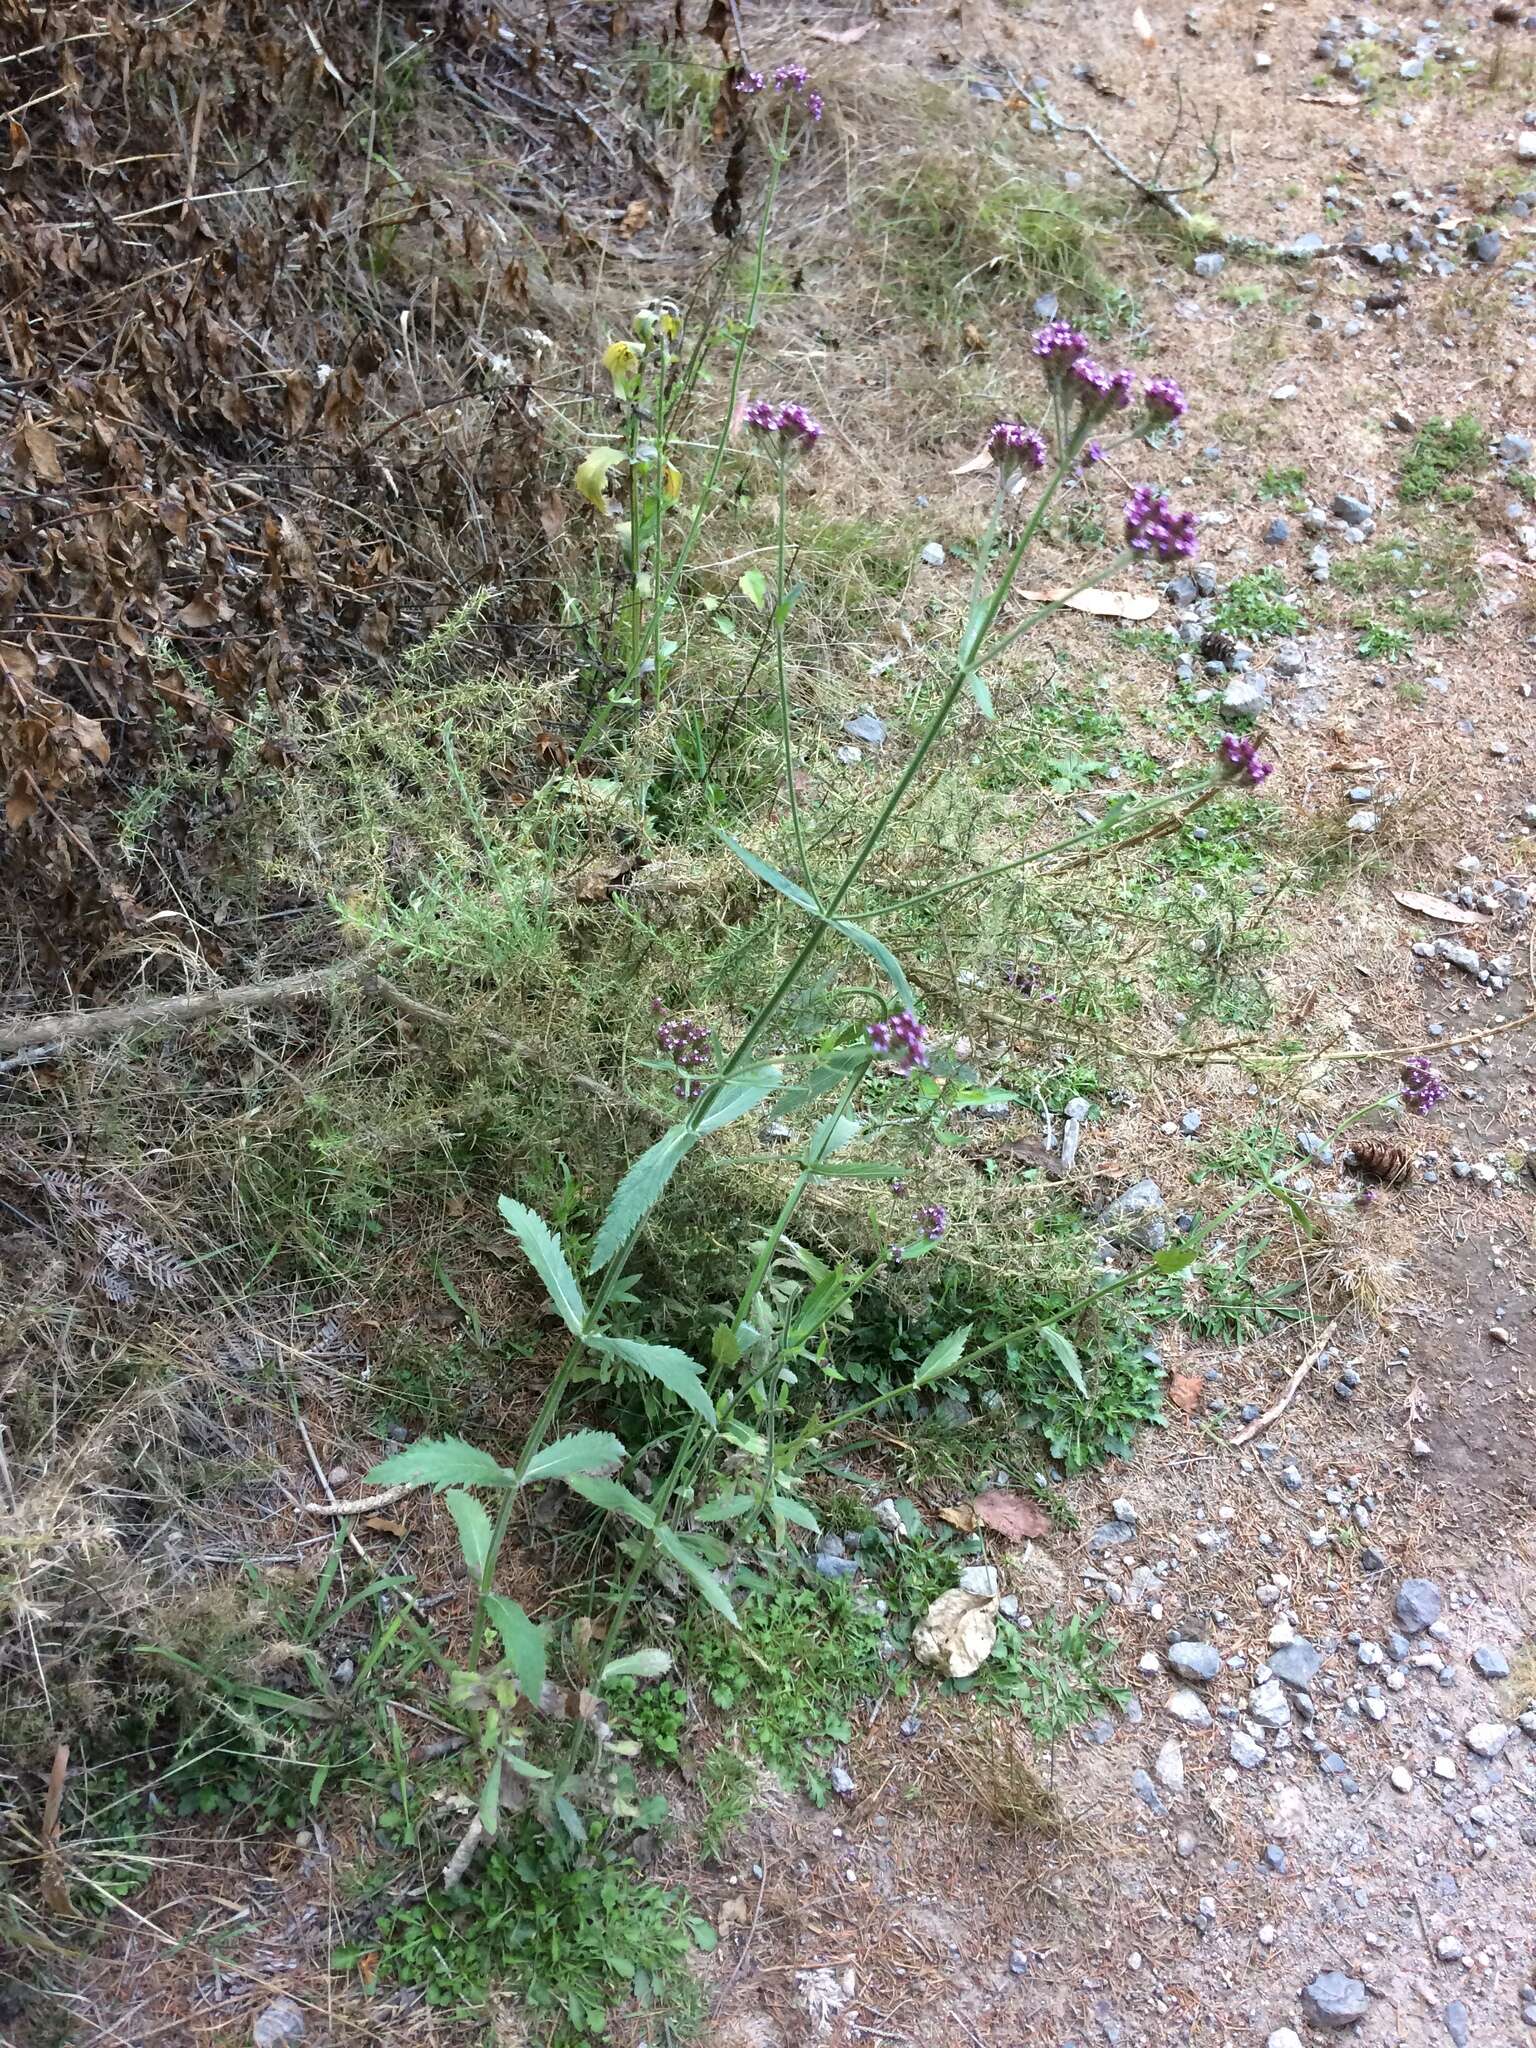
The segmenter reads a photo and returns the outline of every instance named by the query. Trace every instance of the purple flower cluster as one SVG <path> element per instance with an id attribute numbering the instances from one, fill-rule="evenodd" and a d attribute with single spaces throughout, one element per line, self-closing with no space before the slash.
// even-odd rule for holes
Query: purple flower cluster
<path id="1" fill-rule="evenodd" d="M 1067 373 L 1068 387 L 1077 398 L 1086 416 L 1096 419 L 1129 408 L 1134 392 L 1134 375 L 1128 370 L 1108 371 L 1091 356 L 1080 356 L 1071 363 Z"/>
<path id="2" fill-rule="evenodd" d="M 1137 487 L 1125 509 L 1125 538 L 1134 553 L 1154 556 L 1162 562 L 1193 557 L 1197 550 L 1197 517 L 1190 511 L 1175 512 L 1166 497 L 1146 484 Z"/>
<path id="3" fill-rule="evenodd" d="M 1145 407 L 1158 424 L 1176 421 L 1187 411 L 1187 399 L 1181 387 L 1172 378 L 1156 377 L 1148 381 L 1144 394 Z"/>
<path id="4" fill-rule="evenodd" d="M 777 439 L 785 452 L 810 449 L 821 436 L 821 424 L 802 406 L 794 402 L 777 406 L 766 400 L 759 399 L 747 404 L 742 417 L 746 426 L 765 436 Z"/>
<path id="5" fill-rule="evenodd" d="M 908 1075 L 916 1068 L 926 1068 L 929 1064 L 925 1028 L 911 1009 L 904 1009 L 883 1020 L 872 1023 L 866 1027 L 866 1038 L 875 1051 L 891 1056 L 902 1075 Z"/>
<path id="6" fill-rule="evenodd" d="M 1039 472 L 1045 467 L 1048 457 L 1046 443 L 1038 432 L 1015 421 L 1000 420 L 991 428 L 986 445 L 987 451 L 994 463 L 1005 475 L 1023 467 Z"/>
<path id="7" fill-rule="evenodd" d="M 819 122 L 824 111 L 824 101 L 820 93 L 810 86 L 809 77 L 806 67 L 800 64 L 786 64 L 776 69 L 773 82 L 775 91 L 798 96 L 803 94 L 806 111 L 812 122 Z"/>
<path id="8" fill-rule="evenodd" d="M 696 1100 L 703 1092 L 705 1083 L 697 1077 L 697 1070 L 711 1065 L 713 1056 L 708 1030 L 691 1018 L 669 1015 L 661 998 L 652 998 L 651 1010 L 660 1020 L 655 1033 L 657 1048 L 678 1068 L 680 1077 L 673 1092 L 682 1101 Z"/>
<path id="9" fill-rule="evenodd" d="M 751 96 L 765 91 L 766 83 L 765 75 L 761 71 L 749 70 L 737 78 L 735 88 L 742 96 Z"/>
<path id="10" fill-rule="evenodd" d="M 1240 736 L 1229 732 L 1222 735 L 1219 744 L 1224 764 L 1235 779 L 1244 780 L 1255 786 L 1261 783 L 1272 773 L 1274 764 L 1259 758 L 1256 740 L 1250 736 Z"/>
<path id="11" fill-rule="evenodd" d="M 1447 1084 L 1425 1056 L 1421 1055 L 1407 1061 L 1401 1071 L 1402 1088 L 1401 1097 L 1404 1106 L 1421 1115 L 1427 1115 L 1450 1093 Z"/>
<path id="12" fill-rule="evenodd" d="M 1032 346 L 1033 353 L 1040 362 L 1048 381 L 1064 375 L 1078 359 L 1088 354 L 1089 344 L 1084 334 L 1062 321 L 1052 321 L 1034 334 Z"/>
<path id="13" fill-rule="evenodd" d="M 937 1204 L 920 1205 L 915 1212 L 915 1219 L 920 1235 L 931 1242 L 937 1242 L 944 1234 L 948 1226 L 948 1212 L 944 1206 Z"/>

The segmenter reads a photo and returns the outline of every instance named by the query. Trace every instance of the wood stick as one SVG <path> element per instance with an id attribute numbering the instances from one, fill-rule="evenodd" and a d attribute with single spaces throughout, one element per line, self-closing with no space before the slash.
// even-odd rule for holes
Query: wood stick
<path id="1" fill-rule="evenodd" d="M 1296 1368 L 1281 1395 L 1273 1405 L 1252 1422 L 1244 1426 L 1230 1441 L 1233 1447 L 1244 1445 L 1276 1419 L 1291 1405 L 1303 1381 L 1325 1351 L 1337 1328 L 1339 1321 L 1335 1318 Z"/>

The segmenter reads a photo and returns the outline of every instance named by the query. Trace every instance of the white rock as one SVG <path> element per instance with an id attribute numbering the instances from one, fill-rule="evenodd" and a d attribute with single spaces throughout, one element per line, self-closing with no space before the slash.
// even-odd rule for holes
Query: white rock
<path id="1" fill-rule="evenodd" d="M 1182 1794 L 1185 1787 L 1185 1773 L 1183 1756 L 1177 1739 L 1170 1736 L 1161 1747 L 1154 1765 L 1154 1772 L 1160 1783 L 1168 1790 L 1176 1795 Z"/>
<path id="2" fill-rule="evenodd" d="M 1172 1693 L 1167 1703 L 1167 1710 L 1176 1719 L 1187 1726 L 1198 1729 L 1206 1729 L 1212 1725 L 1212 1718 L 1205 1704 L 1196 1693 L 1186 1688 Z"/>
<path id="3" fill-rule="evenodd" d="M 1490 1722 L 1477 1724 L 1467 1730 L 1463 1738 L 1468 1749 L 1480 1757 L 1490 1760 L 1499 1756 L 1515 1732 L 1508 1725 Z"/>
<path id="4" fill-rule="evenodd" d="M 1390 1783 L 1397 1792 L 1405 1794 L 1411 1792 L 1413 1785 L 1412 1775 L 1406 1767 L 1399 1765 L 1392 1768 L 1390 1775 Z"/>
<path id="5" fill-rule="evenodd" d="M 1454 1780 L 1456 1776 L 1456 1766 L 1454 1762 L 1449 1756 L 1442 1755 L 1435 1758 L 1432 1765 L 1433 1774 L 1438 1779 L 1447 1781 Z"/>

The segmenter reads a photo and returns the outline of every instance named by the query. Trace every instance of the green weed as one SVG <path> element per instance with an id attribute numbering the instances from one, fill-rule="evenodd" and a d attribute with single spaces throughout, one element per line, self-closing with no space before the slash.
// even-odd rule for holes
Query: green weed
<path id="1" fill-rule="evenodd" d="M 1356 653 L 1363 659 L 1381 659 L 1393 665 L 1406 658 L 1412 648 L 1412 636 L 1408 631 L 1373 622 L 1366 625 L 1356 646 Z"/>
<path id="2" fill-rule="evenodd" d="M 1474 494 L 1475 482 L 1488 465 L 1487 437 L 1481 424 L 1471 415 L 1460 415 L 1453 423 L 1435 416 L 1419 430 L 1403 460 L 1399 475 L 1399 497 L 1404 504 L 1435 502 L 1449 505 L 1465 503 Z"/>
<path id="3" fill-rule="evenodd" d="M 686 2036 L 702 2017 L 702 2000 L 687 1963 L 694 1948 L 714 1947 L 714 1929 L 689 1912 L 683 1896 L 648 1879 L 618 1843 L 597 1830 L 582 1850 L 545 1833 L 530 1819 L 503 1823 L 503 1830 L 475 1869 L 474 1880 L 451 1892 L 434 1890 L 419 1902 L 382 1911 L 366 1940 L 335 1951 L 335 1967 L 354 1967 L 367 1953 L 375 1957 L 378 1981 L 410 1987 L 431 2007 L 468 2015 L 485 2009 L 492 1990 L 515 1999 L 554 2031 L 541 2036 L 552 2045 L 607 2037 L 617 2009 L 632 2004 L 666 2013 L 673 2032 Z"/>
<path id="4" fill-rule="evenodd" d="M 1305 510 L 1308 500 L 1305 471 L 1299 465 L 1280 468 L 1269 466 L 1265 470 L 1258 486 L 1258 494 L 1262 500 L 1282 503 L 1290 510 L 1298 513 Z"/>
<path id="5" fill-rule="evenodd" d="M 1285 580 L 1280 570 L 1272 566 L 1236 577 L 1218 602 L 1214 616 L 1215 625 L 1242 638 L 1257 639 L 1293 635 L 1302 621 L 1300 609 L 1285 594 Z"/>
<path id="6" fill-rule="evenodd" d="M 1098 1631 L 1106 1612 L 1102 1606 L 1086 1616 L 1076 1614 L 1064 1622 L 1050 1615 L 1034 1619 L 1028 1629 L 1003 1623 L 993 1652 L 972 1678 L 951 1681 L 949 1689 L 984 1706 L 1016 1711 L 1040 1746 L 1052 1745 L 1071 1729 L 1110 1705 L 1123 1710 L 1131 1695 L 1111 1682 L 1110 1673 L 1116 1644 Z"/>

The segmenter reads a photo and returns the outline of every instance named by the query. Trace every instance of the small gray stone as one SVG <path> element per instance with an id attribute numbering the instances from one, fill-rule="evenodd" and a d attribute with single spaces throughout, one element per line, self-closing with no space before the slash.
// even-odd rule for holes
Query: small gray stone
<path id="1" fill-rule="evenodd" d="M 1452 2000 L 1445 2009 L 1444 2018 L 1447 2031 L 1456 2048 L 1466 2048 L 1469 2040 L 1469 2011 L 1461 2000 Z"/>
<path id="2" fill-rule="evenodd" d="M 1250 1691 L 1247 1707 L 1250 1717 L 1262 1727 L 1277 1730 L 1287 1726 L 1291 1719 L 1291 1707 L 1281 1683 L 1277 1678 L 1270 1678 Z"/>
<path id="3" fill-rule="evenodd" d="M 1271 2032 L 1266 2039 L 1266 2048 L 1304 2048 L 1300 2038 L 1290 2027 L 1281 2027 Z"/>
<path id="4" fill-rule="evenodd" d="M 1425 58 L 1416 55 L 1402 61 L 1399 65 L 1398 72 L 1400 79 L 1411 81 L 1423 78 L 1425 67 Z"/>
<path id="5" fill-rule="evenodd" d="M 1023 1949 L 1015 1948 L 1010 1951 L 1009 1962 L 1010 1973 L 1019 1976 L 1027 1975 L 1030 1967 L 1028 1955 Z"/>
<path id="6" fill-rule="evenodd" d="M 1308 1686 L 1321 1668 L 1322 1656 L 1305 1638 L 1297 1637 L 1271 1651 L 1268 1661 L 1274 1674 L 1291 1686 L 1299 1688 Z"/>
<path id="7" fill-rule="evenodd" d="M 1224 254 L 1212 251 L 1199 254 L 1194 258 L 1193 269 L 1195 274 L 1203 278 L 1213 278 L 1224 268 L 1225 260 Z"/>
<path id="8" fill-rule="evenodd" d="M 828 1781 L 833 1792 L 839 1797 L 845 1799 L 852 1799 L 856 1793 L 856 1781 L 844 1767 L 833 1765 L 829 1772 Z"/>
<path id="9" fill-rule="evenodd" d="M 1136 1535 L 1135 1525 L 1118 1520 L 1111 1520 L 1098 1526 L 1091 1535 L 1089 1543 L 1090 1552 L 1098 1553 L 1132 1541 Z"/>
<path id="10" fill-rule="evenodd" d="M 1340 2031 L 1359 2023 L 1366 2016 L 1367 1996 L 1364 1983 L 1335 1969 L 1318 1973 L 1301 1991 L 1301 2002 L 1304 2014 L 1312 2025 L 1323 2031 Z"/>
<path id="11" fill-rule="evenodd" d="M 1167 1711 L 1184 1725 L 1199 1729 L 1208 1729 L 1212 1724 L 1212 1717 L 1203 1700 L 1191 1690 L 1182 1689 L 1173 1693 L 1167 1702 Z"/>
<path id="12" fill-rule="evenodd" d="M 997 1567 L 987 1564 L 974 1564 L 963 1567 L 958 1574 L 958 1590 L 988 1599 L 998 1598 L 999 1586 Z"/>
<path id="13" fill-rule="evenodd" d="M 301 2008 L 291 1999 L 283 1995 L 269 2003 L 254 2020 L 251 2037 L 253 2048 L 289 2048 L 289 2044 L 303 2043 L 306 2033 L 306 2024 Z"/>
<path id="14" fill-rule="evenodd" d="M 1472 1652 L 1471 1662 L 1474 1669 L 1479 1675 L 1491 1681 L 1503 1680 L 1509 1676 L 1510 1668 L 1508 1660 L 1502 1651 L 1490 1646 L 1480 1646 Z"/>
<path id="15" fill-rule="evenodd" d="M 856 1576 L 860 1568 L 857 1560 L 833 1555 L 823 1552 L 816 1556 L 814 1562 L 816 1572 L 824 1578 L 832 1580 L 848 1580 Z"/>
<path id="16" fill-rule="evenodd" d="M 1404 1633 L 1410 1636 L 1420 1634 L 1438 1621 L 1443 1610 L 1443 1596 L 1437 1584 L 1426 1579 L 1412 1578 L 1405 1581 L 1399 1590 L 1394 1605 L 1396 1618 Z"/>
<path id="17" fill-rule="evenodd" d="M 1222 698 L 1222 708 L 1229 716 L 1246 718 L 1258 716 L 1269 708 L 1270 696 L 1267 679 L 1261 674 L 1240 674 L 1226 685 Z"/>
<path id="18" fill-rule="evenodd" d="M 1172 603 L 1182 606 L 1192 603 L 1199 594 L 1198 587 L 1191 576 L 1184 573 L 1171 579 L 1164 587 L 1164 593 Z"/>
<path id="19" fill-rule="evenodd" d="M 1275 1874 L 1285 1874 L 1288 1866 L 1284 1848 L 1278 1842 L 1265 1845 L 1261 1860 L 1265 1868 Z"/>
<path id="20" fill-rule="evenodd" d="M 931 541 L 924 544 L 920 551 L 920 559 L 926 566 L 939 567 L 944 565 L 946 558 L 944 548 L 936 541 Z"/>
<path id="21" fill-rule="evenodd" d="M 1167 1243 L 1167 1228 L 1163 1218 L 1166 1211 L 1166 1202 L 1159 1187 L 1151 1179 L 1142 1179 L 1126 1190 L 1103 1211 L 1100 1220 L 1107 1233 L 1115 1240 L 1154 1253 L 1163 1249 Z"/>
<path id="22" fill-rule="evenodd" d="M 1275 649 L 1271 657 L 1272 666 L 1277 674 L 1286 679 L 1293 679 L 1302 675 L 1305 669 L 1305 657 L 1301 650 L 1292 643 L 1284 643 Z"/>
<path id="23" fill-rule="evenodd" d="M 1144 1769 L 1138 1768 L 1132 1774 L 1132 1787 L 1137 1797 L 1158 1817 L 1165 1817 L 1167 1809 L 1157 1786 L 1150 1775 Z"/>
<path id="24" fill-rule="evenodd" d="M 882 747 L 887 737 L 886 726 L 873 712 L 867 710 L 844 723 L 844 730 L 852 739 L 860 741 L 874 748 Z"/>
<path id="25" fill-rule="evenodd" d="M 1192 1641 L 1178 1641 L 1169 1646 L 1168 1662 L 1179 1676 L 1196 1683 L 1208 1683 L 1218 1676 L 1222 1668 L 1222 1659 L 1215 1647 L 1207 1643 Z"/>
<path id="26" fill-rule="evenodd" d="M 1264 529 L 1263 538 L 1266 544 L 1278 546 L 1288 542 L 1290 535 L 1290 524 L 1284 517 L 1275 516 Z"/>
<path id="27" fill-rule="evenodd" d="M 1192 1136 L 1200 1130 L 1203 1120 L 1202 1112 L 1195 1107 L 1182 1113 L 1180 1120 L 1180 1129 L 1185 1136 Z"/>
<path id="28" fill-rule="evenodd" d="M 1233 1734 L 1230 1744 L 1230 1755 L 1233 1762 L 1241 1769 L 1248 1770 L 1259 1768 L 1266 1760 L 1267 1753 L 1263 1745 L 1244 1731 L 1238 1731 Z"/>
<path id="29" fill-rule="evenodd" d="M 1502 236 L 1497 231 L 1488 231 L 1476 237 L 1471 244 L 1470 253 L 1474 261 L 1485 266 L 1490 266 L 1497 262 L 1503 246 Z"/>
<path id="30" fill-rule="evenodd" d="M 1303 1130 L 1296 1133 L 1296 1143 L 1298 1151 L 1318 1164 L 1326 1167 L 1334 1165 L 1334 1150 L 1327 1140 L 1317 1133 Z"/>
<path id="31" fill-rule="evenodd" d="M 1334 517 L 1343 520 L 1347 525 L 1356 527 L 1366 525 L 1372 517 L 1372 509 L 1368 502 L 1342 492 L 1335 495 L 1332 501 L 1331 510 Z"/>
<path id="32" fill-rule="evenodd" d="M 1290 246 L 1290 254 L 1299 258 L 1311 257 L 1322 253 L 1326 245 L 1323 236 L 1316 231 L 1308 231 L 1294 239 Z"/>
<path id="33" fill-rule="evenodd" d="M 1508 432 L 1500 439 L 1495 452 L 1499 461 L 1510 465 L 1523 467 L 1529 464 L 1535 452 L 1531 438 L 1517 432 Z"/>
<path id="34" fill-rule="evenodd" d="M 1185 1771 L 1183 1755 L 1177 1738 L 1170 1736 L 1161 1747 L 1154 1765 L 1155 1774 L 1158 1780 L 1168 1791 L 1176 1796 L 1181 1795 L 1185 1788 Z"/>
<path id="35" fill-rule="evenodd" d="M 1464 1959 L 1466 1952 L 1465 1945 L 1457 1936 L 1447 1933 L 1438 1937 L 1435 1943 L 1435 1952 L 1437 1959 L 1446 1962 L 1454 1962 Z"/>

